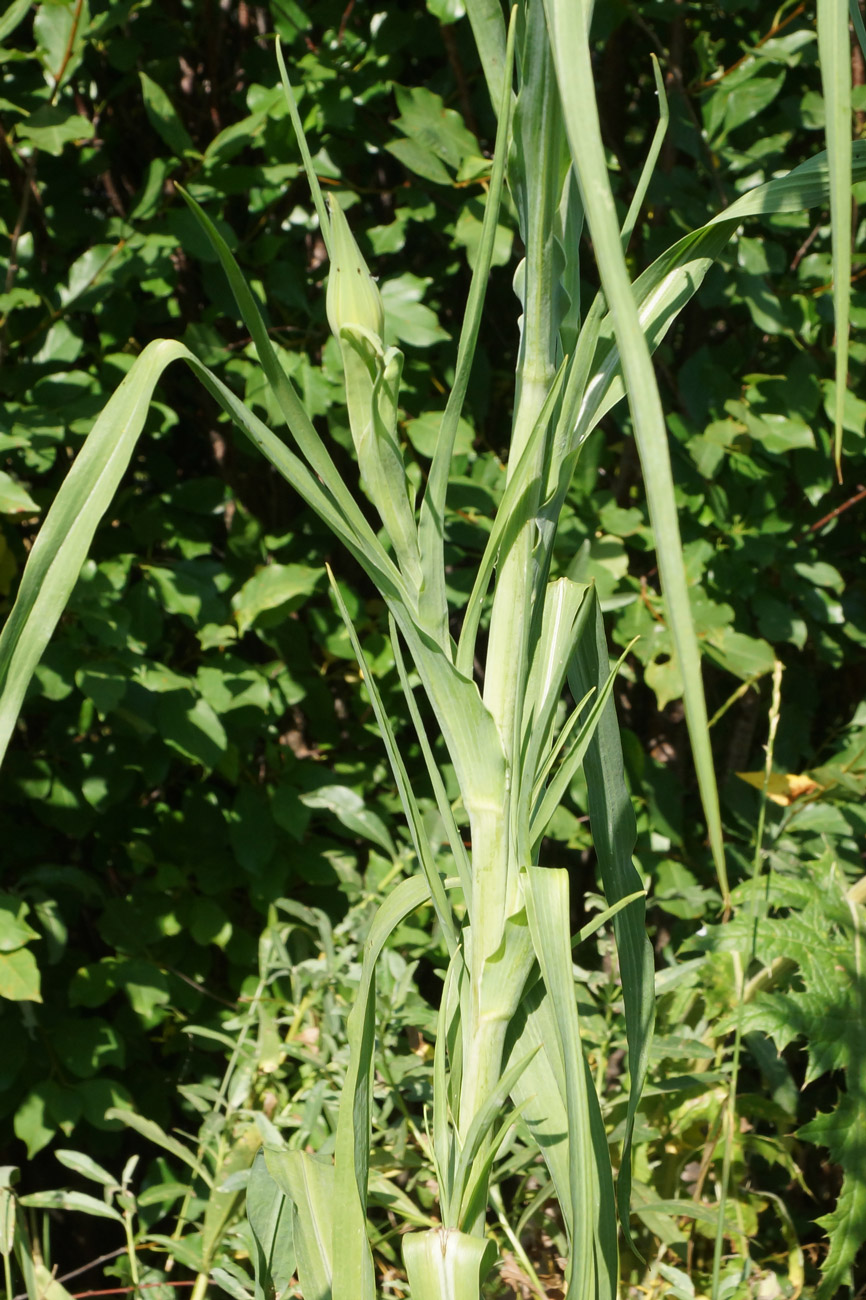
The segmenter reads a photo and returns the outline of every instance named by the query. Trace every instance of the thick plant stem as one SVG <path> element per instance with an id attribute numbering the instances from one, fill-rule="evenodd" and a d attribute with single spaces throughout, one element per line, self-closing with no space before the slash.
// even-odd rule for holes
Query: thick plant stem
<path id="1" fill-rule="evenodd" d="M 556 292 L 557 272 L 554 233 L 561 194 L 561 120 L 554 90 L 555 78 L 541 7 L 531 10 L 525 35 L 520 93 L 514 123 L 514 150 L 508 180 L 513 191 L 526 252 L 515 286 L 523 306 L 520 345 L 516 376 L 516 400 L 509 457 L 509 476 L 514 472 L 541 411 L 556 373 L 557 326 Z M 491 619 L 484 699 L 498 725 L 511 771 L 517 772 L 522 704 L 529 667 L 529 645 L 539 585 L 536 568 L 545 558 L 535 550 L 538 537 L 535 521 L 540 505 L 547 450 L 546 439 L 542 439 L 535 454 L 530 490 L 520 507 L 525 523 L 498 572 Z M 521 793 L 514 785 L 510 802 Z"/>
<path id="2" fill-rule="evenodd" d="M 484 810 L 486 815 L 473 817 L 473 860 L 472 923 L 466 932 L 467 995 L 463 1008 L 463 1063 L 458 1122 L 458 1139 L 463 1146 L 474 1121 L 495 1091 L 501 1078 L 506 1034 L 521 999 L 533 954 L 523 907 L 522 887 L 517 870 L 509 862 L 509 833 L 506 818 L 501 807 Z M 473 1221 L 454 1225 L 469 1233 L 483 1233 L 484 1219 L 483 1211 Z"/>

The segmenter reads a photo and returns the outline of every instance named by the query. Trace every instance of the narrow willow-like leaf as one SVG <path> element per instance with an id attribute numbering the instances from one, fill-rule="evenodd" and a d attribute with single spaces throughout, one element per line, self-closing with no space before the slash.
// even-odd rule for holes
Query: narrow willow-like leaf
<path id="1" fill-rule="evenodd" d="M 842 479 L 841 462 L 844 406 L 848 380 L 849 327 L 851 280 L 851 167 L 852 145 L 851 73 L 848 7 L 845 0 L 817 0 L 818 47 L 825 111 L 825 128 L 830 175 L 830 200 L 833 272 L 833 294 L 836 330 L 835 351 L 834 452 L 838 479 Z"/>
<path id="2" fill-rule="evenodd" d="M 111 1107 L 104 1113 L 107 1119 L 117 1120 L 137 1132 L 149 1142 L 165 1150 L 184 1163 L 209 1187 L 213 1187 L 213 1179 L 208 1171 L 199 1160 L 184 1144 L 165 1132 L 157 1123 L 123 1107 Z"/>
<path id="3" fill-rule="evenodd" d="M 19 1204 L 26 1208 L 62 1210 L 72 1210 L 98 1217 L 123 1222 L 123 1215 L 110 1204 L 103 1200 L 84 1192 L 59 1189 L 39 1192 L 20 1197 Z"/>

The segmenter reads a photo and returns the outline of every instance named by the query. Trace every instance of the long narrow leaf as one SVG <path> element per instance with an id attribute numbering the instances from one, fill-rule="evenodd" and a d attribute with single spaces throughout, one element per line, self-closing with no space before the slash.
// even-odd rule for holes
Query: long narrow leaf
<path id="1" fill-rule="evenodd" d="M 468 896 L 471 890 L 471 870 L 468 854 L 454 816 L 452 808 L 411 686 L 400 646 L 396 625 L 391 617 L 390 630 L 392 647 L 404 697 L 421 747 L 437 806 L 445 828 L 451 850 L 464 892 Z"/>
<path id="2" fill-rule="evenodd" d="M 265 1147 L 266 1168 L 277 1185 L 292 1203 L 293 1239 L 304 1300 L 332 1300 L 332 1285 L 334 1270 L 333 1248 L 335 1205 L 335 1171 L 331 1161 L 300 1151 L 276 1149 Z"/>
<path id="3" fill-rule="evenodd" d="M 455 374 L 441 423 L 419 518 L 419 537 L 425 586 L 422 596 L 422 615 L 427 629 L 442 646 L 451 652 L 447 627 L 448 615 L 443 556 L 446 497 L 458 424 L 468 386 L 492 262 L 509 139 L 511 91 L 510 86 L 515 24 L 511 23 L 504 52 L 505 72 L 491 177 L 486 198 L 481 234 L 461 328 Z"/>
<path id="4" fill-rule="evenodd" d="M 225 240 L 195 200 L 181 188 L 181 194 L 212 245 L 224 270 L 241 315 L 255 346 L 257 355 L 288 427 L 304 456 L 345 521 L 344 530 L 354 534 L 354 548 L 369 572 L 370 564 L 395 576 L 396 568 L 379 541 L 354 498 L 342 479 L 330 455 L 307 414 L 290 380 L 278 359 L 257 304 Z"/>
<path id="5" fill-rule="evenodd" d="M 495 112 L 500 113 L 504 87 L 510 88 L 507 71 L 510 66 L 506 56 L 506 27 L 500 0 L 467 0 L 466 7 L 487 85 L 491 103 Z"/>
<path id="6" fill-rule="evenodd" d="M 402 880 L 392 891 L 376 913 L 364 949 L 361 980 L 347 1025 L 350 1057 L 339 1110 L 335 1154 L 336 1178 L 334 1199 L 333 1300 L 373 1300 L 375 1293 L 372 1259 L 366 1228 L 367 1177 L 371 1131 L 371 1108 L 375 1030 L 375 979 L 376 963 L 391 932 L 404 918 L 429 898 L 429 887 L 423 875 Z"/>
<path id="7" fill-rule="evenodd" d="M 604 292 L 611 309 L 643 473 L 670 626 L 683 679 L 685 709 L 715 865 L 726 897 L 728 892 L 721 823 L 700 666 L 700 654 L 691 614 L 664 419 L 649 349 L 637 311 L 618 234 L 615 205 L 610 187 L 595 98 L 589 47 L 581 8 L 562 0 L 544 0 L 558 81 L 574 165 L 577 171 Z"/>
<path id="8" fill-rule="evenodd" d="M 279 39 L 277 39 L 275 47 L 278 66 L 291 121 L 318 216 L 321 234 L 330 259 L 331 251 L 330 223 L 325 202 L 314 166 L 298 111 L 294 93 L 287 72 Z"/>
<path id="9" fill-rule="evenodd" d="M 813 208 L 829 201 L 830 175 L 827 154 L 823 151 L 791 171 L 747 192 L 704 225 L 676 242 L 639 276 L 632 287 L 641 323 L 651 350 L 655 350 L 676 318 L 697 291 L 710 267 L 744 219 Z M 583 386 L 583 397 L 569 437 L 582 440 L 624 394 L 620 356 L 611 315 L 602 321 L 590 378 Z M 851 176 L 853 183 L 866 179 L 866 141 L 854 141 L 852 148 Z"/>
<path id="10" fill-rule="evenodd" d="M 92 542 L 94 532 L 109 505 L 127 467 L 145 420 L 155 387 L 167 365 L 185 354 L 183 344 L 157 339 L 144 350 L 100 414 L 52 504 L 28 558 L 16 599 L 0 638 L 0 757 L 2 761 L 32 675 L 66 606 Z"/>
<path id="11" fill-rule="evenodd" d="M 421 815 L 391 722 L 385 709 L 375 680 L 339 588 L 329 567 L 328 574 L 334 599 L 343 620 L 364 679 L 386 750 L 411 835 L 414 849 L 424 874 L 439 924 L 445 937 L 450 954 L 454 953 L 459 942 L 453 916 L 441 878 L 435 866 Z M 396 628 L 392 627 L 392 636 L 396 641 Z"/>
<path id="12" fill-rule="evenodd" d="M 848 9 L 846 0 L 817 0 L 818 46 L 825 111 L 827 148 L 830 176 L 830 200 L 833 272 L 833 292 L 836 332 L 835 349 L 834 452 L 838 479 L 842 479 L 841 462 L 844 406 L 848 379 L 848 369 L 851 265 L 851 167 L 852 145 L 851 68 Z"/>
<path id="13" fill-rule="evenodd" d="M 543 441 L 568 371 L 568 362 L 563 362 L 549 391 L 532 433 L 514 470 L 510 475 L 480 563 L 466 609 L 458 647 L 457 664 L 458 670 L 468 675 L 472 672 L 477 634 L 483 608 L 483 602 L 495 568 L 502 562 L 527 518 L 526 499 L 532 489 L 536 455 L 539 447 Z"/>
<path id="14" fill-rule="evenodd" d="M 633 641 L 623 653 L 608 675 L 601 689 L 597 691 L 577 736 L 569 748 L 533 814 L 530 830 L 530 841 L 533 846 L 537 845 L 549 822 L 561 802 L 585 756 L 611 695 L 614 682 L 623 663 L 632 646 Z M 595 628 L 590 623 L 590 635 L 594 635 Z"/>
<path id="15" fill-rule="evenodd" d="M 606 1140 L 599 1144 L 597 1126 L 592 1125 L 591 1112 L 598 1109 L 598 1101 L 588 1076 L 580 1037 L 567 919 L 569 914 L 568 875 L 566 870 L 527 868 L 527 912 L 534 945 L 555 1021 L 557 1049 L 561 1053 L 568 1131 L 571 1214 L 569 1226 L 571 1254 L 567 1285 L 567 1300 L 612 1296 L 616 1293 L 618 1267 L 615 1230 L 611 1233 L 610 1210 L 613 1206 L 613 1186 Z"/>
<path id="16" fill-rule="evenodd" d="M 539 1049 L 535 1047 L 529 1050 L 526 1054 L 510 1064 L 501 1074 L 496 1085 L 474 1117 L 466 1135 L 466 1139 L 458 1157 L 454 1181 L 454 1187 L 456 1200 L 452 1205 L 452 1213 L 459 1211 L 459 1221 L 445 1226 L 461 1227 L 465 1217 L 470 1223 L 474 1217 L 469 1207 L 470 1191 L 473 1182 L 484 1181 L 473 1177 L 473 1165 L 488 1135 L 500 1118 L 502 1109 L 507 1099 Z M 490 1160 L 495 1155 L 490 1151 Z"/>
<path id="17" fill-rule="evenodd" d="M 631 203 L 621 231 L 621 240 L 624 251 L 628 246 L 635 223 L 640 212 L 669 124 L 670 114 L 663 80 L 656 55 L 650 54 L 657 98 L 659 102 L 659 120 Z"/>
<path id="18" fill-rule="evenodd" d="M 607 902 L 611 906 L 641 889 L 641 882 L 632 860 L 636 835 L 635 816 L 625 783 L 620 733 L 613 698 L 607 698 L 586 753 L 585 762 L 591 830 Z M 630 1084 L 625 1138 L 617 1188 L 617 1197 L 620 1219 L 626 1239 L 630 1243 L 629 1220 L 631 1143 L 636 1112 L 647 1071 L 655 1014 L 653 953 L 645 929 L 645 904 L 639 899 L 615 917 L 614 928 L 621 971 L 629 1058 Z M 582 639 L 568 678 L 574 698 L 580 698 L 588 689 L 603 690 L 609 677 L 607 648 L 601 612 L 596 599 L 596 636 Z"/>

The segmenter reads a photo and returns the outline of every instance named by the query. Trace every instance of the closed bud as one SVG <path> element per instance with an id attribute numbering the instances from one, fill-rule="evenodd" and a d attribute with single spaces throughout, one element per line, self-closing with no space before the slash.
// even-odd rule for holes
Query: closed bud
<path id="1" fill-rule="evenodd" d="M 364 329 L 381 340 L 384 329 L 384 312 L 380 293 L 366 265 L 339 204 L 329 195 L 329 205 L 331 217 L 331 264 L 326 299 L 326 308 L 329 325 L 335 337 L 339 339 L 341 329 L 347 326 Z"/>

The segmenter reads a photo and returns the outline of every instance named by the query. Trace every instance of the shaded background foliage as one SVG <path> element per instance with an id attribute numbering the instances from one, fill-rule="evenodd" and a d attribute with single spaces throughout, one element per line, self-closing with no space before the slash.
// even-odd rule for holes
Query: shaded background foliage
<path id="1" fill-rule="evenodd" d="M 125 1103 L 167 1126 L 184 1121 L 187 1086 L 220 1076 L 219 1052 L 187 1028 L 219 1028 L 254 987 L 259 935 L 280 897 L 323 908 L 335 923 L 390 873 L 411 866 L 380 746 L 345 633 L 325 593 L 324 562 L 333 563 L 387 701 L 399 694 L 378 599 L 301 501 L 242 443 L 178 371 L 167 374 L 136 459 L 32 687 L 0 787 L 2 962 L 2 1099 L 10 1159 L 39 1156 L 60 1133 L 109 1158 L 131 1141 L 105 1110 Z M 268 418 L 268 399 L 214 257 L 172 187 L 180 180 L 216 220 L 265 307 L 272 334 L 310 412 L 352 466 L 338 361 L 324 318 L 324 254 L 276 77 L 271 35 L 282 38 L 320 177 L 350 190 L 351 221 L 382 281 L 390 329 L 406 348 L 404 433 L 420 482 L 454 364 L 454 343 L 483 206 L 493 124 L 468 25 L 456 0 L 390 4 L 377 13 L 351 3 L 172 4 L 75 2 L 9 6 L 2 31 L 0 223 L 6 261 L 0 304 L 0 511 L 0 599 L 8 610 L 28 545 L 95 415 L 143 345 L 161 335 L 179 336 Z M 773 657 L 787 665 L 775 764 L 781 774 L 814 769 L 847 744 L 834 776 L 861 772 L 866 633 L 863 346 L 858 337 L 866 312 L 856 252 L 844 486 L 835 485 L 829 443 L 833 336 L 827 215 L 785 214 L 742 229 L 658 353 L 694 607 L 702 648 L 735 877 L 748 874 L 756 796 L 732 774 L 761 768 Z M 811 15 L 790 3 L 773 18 L 748 3 L 656 2 L 597 6 L 597 67 L 602 122 L 625 214 L 657 114 L 648 50 L 657 52 L 668 84 L 672 126 L 628 255 L 636 271 L 743 191 L 816 152 L 823 113 Z M 614 646 L 640 636 L 618 690 L 629 777 L 640 815 L 639 863 L 653 890 L 652 923 L 662 966 L 717 907 L 717 897 L 682 727 L 679 694 L 627 410 L 617 407 L 582 453 L 560 537 L 560 571 L 598 581 Z M 503 487 L 509 374 L 517 341 L 512 290 L 516 224 L 503 214 L 486 323 L 458 445 L 448 538 L 452 592 L 467 595 L 489 517 Z M 851 876 L 862 873 L 860 787 L 832 797 L 803 842 L 816 862 L 831 839 Z M 579 780 L 551 835 L 584 890 L 596 887 Z M 777 1135 L 834 1103 L 833 1061 L 817 1086 L 766 1122 Z M 435 1000 L 441 952 L 416 929 L 401 936 L 421 990 Z M 251 1104 L 294 1087 L 286 1062 L 251 1079 Z M 832 1207 L 836 1186 L 814 1159 L 806 1180 L 822 1211 Z M 866 109 L 862 66 L 855 60 L 856 130 Z M 422 789 L 421 762 L 407 729 L 406 755 Z M 798 1087 L 805 1070 L 778 1033 Z M 784 1194 L 794 1175 L 783 1165 L 772 1186 Z M 615 1052 L 610 1013 L 597 1032 Z M 678 1124 L 671 1107 L 650 1132 Z M 799 1199 L 800 1231 L 815 1212 Z"/>

